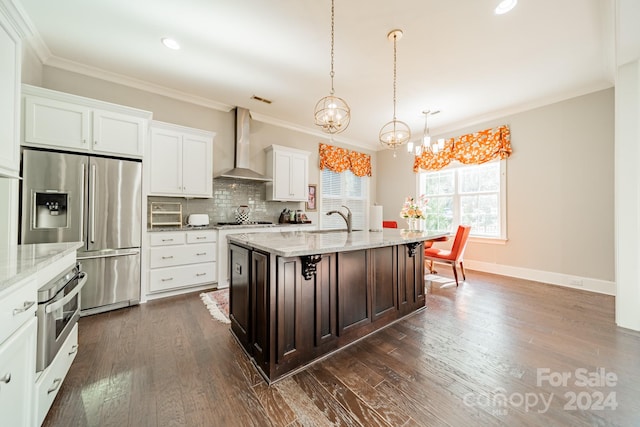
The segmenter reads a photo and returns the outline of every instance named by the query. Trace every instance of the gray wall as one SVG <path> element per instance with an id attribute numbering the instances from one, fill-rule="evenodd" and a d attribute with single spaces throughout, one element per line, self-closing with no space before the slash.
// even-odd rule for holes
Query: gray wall
<path id="1" fill-rule="evenodd" d="M 469 243 L 464 259 L 610 281 L 614 280 L 614 103 L 613 89 L 608 89 L 484 123 L 436 137 L 450 137 L 505 124 L 510 126 L 513 152 L 507 163 L 507 223 L 508 241 L 504 244 Z M 385 218 L 396 219 L 404 196 L 416 194 L 416 178 L 412 170 L 412 157 L 400 152 L 395 160 L 390 152 L 380 152 L 378 156 L 379 172 L 376 177 L 378 188 L 377 199 L 384 207 Z"/>

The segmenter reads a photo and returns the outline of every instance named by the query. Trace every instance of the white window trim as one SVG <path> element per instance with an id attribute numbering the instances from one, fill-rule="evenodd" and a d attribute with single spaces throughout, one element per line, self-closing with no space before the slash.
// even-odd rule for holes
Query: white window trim
<path id="1" fill-rule="evenodd" d="M 501 177 L 500 182 L 500 221 L 501 235 L 497 237 L 469 236 L 469 241 L 474 243 L 495 244 L 504 245 L 508 241 L 507 232 L 507 185 L 506 181 L 507 173 L 507 159 L 500 159 L 500 173 Z M 456 169 L 467 166 L 454 160 L 441 170 Z M 415 187 L 418 193 L 420 190 L 420 173 L 429 171 L 422 171 L 415 174 L 416 183 Z M 456 230 L 459 224 L 454 222 L 454 227 Z M 416 198 L 420 197 L 420 193 L 416 194 Z"/>
<path id="2" fill-rule="evenodd" d="M 318 216 L 318 229 L 322 231 L 326 215 L 321 215 L 322 209 L 322 203 L 324 198 L 322 196 L 323 192 L 322 183 L 323 182 L 322 175 L 322 169 L 319 169 L 318 174 L 316 199 L 317 207 L 316 211 Z M 363 230 L 369 230 L 370 226 L 369 209 L 366 207 L 371 206 L 371 177 L 368 176 L 360 178 L 367 178 L 367 184 L 365 202 L 365 211 L 364 226 Z"/>

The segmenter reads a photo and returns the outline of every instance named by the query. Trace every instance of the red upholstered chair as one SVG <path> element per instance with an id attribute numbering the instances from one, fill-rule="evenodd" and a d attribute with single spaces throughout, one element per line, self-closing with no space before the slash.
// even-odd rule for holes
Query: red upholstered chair
<path id="1" fill-rule="evenodd" d="M 433 271 L 433 261 L 452 264 L 456 287 L 459 283 L 457 274 L 456 263 L 459 263 L 461 271 L 463 276 L 463 280 L 466 280 L 463 264 L 463 257 L 470 231 L 471 226 L 460 225 L 457 230 L 451 250 L 446 250 L 430 247 L 425 249 L 425 264 L 428 260 L 430 263 L 430 271 Z"/>
<path id="2" fill-rule="evenodd" d="M 398 228 L 398 224 L 397 221 L 383 221 L 383 228 Z"/>

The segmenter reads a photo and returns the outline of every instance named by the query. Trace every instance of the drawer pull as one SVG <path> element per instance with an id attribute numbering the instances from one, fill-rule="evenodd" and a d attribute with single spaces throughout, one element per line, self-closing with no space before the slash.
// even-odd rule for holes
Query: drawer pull
<path id="1" fill-rule="evenodd" d="M 197 237 L 195 238 L 199 240 L 206 239 L 206 236 L 197 236 Z"/>
<path id="2" fill-rule="evenodd" d="M 73 345 L 70 352 L 69 351 L 68 355 L 72 355 L 77 352 L 78 348 L 78 347 L 77 343 L 76 345 Z"/>
<path id="3" fill-rule="evenodd" d="M 205 276 L 208 274 L 206 273 L 197 273 L 196 276 L 198 277 Z"/>
<path id="4" fill-rule="evenodd" d="M 162 256 L 163 261 L 165 259 L 171 259 L 175 257 L 172 256 Z"/>
<path id="5" fill-rule="evenodd" d="M 173 277 L 169 277 L 171 278 L 164 278 L 160 280 L 163 282 L 169 281 L 173 280 Z"/>
<path id="6" fill-rule="evenodd" d="M 51 388 L 50 388 L 47 390 L 47 394 L 49 394 L 57 390 L 59 387 L 62 381 L 62 378 L 56 378 L 53 382 Z"/>
<path id="7" fill-rule="evenodd" d="M 0 377 L 0 382 L 7 384 L 11 381 L 11 373 L 6 373 L 1 379 Z"/>
<path id="8" fill-rule="evenodd" d="M 25 301 L 22 308 L 16 309 L 13 310 L 13 315 L 15 316 L 26 311 L 32 307 L 35 303 L 35 301 Z"/>
<path id="9" fill-rule="evenodd" d="M 169 238 L 167 239 L 163 239 L 160 241 L 166 242 L 170 242 L 175 240 L 173 238 Z"/>
<path id="10" fill-rule="evenodd" d="M 197 256 L 203 256 L 207 254 L 206 252 L 202 252 L 200 253 L 196 253 Z"/>

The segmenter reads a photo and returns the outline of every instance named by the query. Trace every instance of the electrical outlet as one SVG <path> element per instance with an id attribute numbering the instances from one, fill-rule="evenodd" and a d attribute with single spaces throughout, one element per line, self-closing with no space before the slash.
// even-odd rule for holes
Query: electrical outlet
<path id="1" fill-rule="evenodd" d="M 583 282 L 581 279 L 573 278 L 571 279 L 569 279 L 569 285 L 574 286 L 583 286 Z"/>

